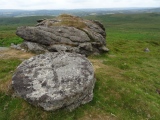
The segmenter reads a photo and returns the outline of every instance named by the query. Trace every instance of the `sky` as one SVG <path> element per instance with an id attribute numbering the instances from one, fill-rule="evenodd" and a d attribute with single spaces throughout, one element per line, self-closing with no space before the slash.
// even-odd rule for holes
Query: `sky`
<path id="1" fill-rule="evenodd" d="M 94 8 L 118 8 L 141 7 L 160 7 L 160 0 L 0 0 L 0 9 L 29 9 L 27 10 L 34 9 L 77 9 Z"/>

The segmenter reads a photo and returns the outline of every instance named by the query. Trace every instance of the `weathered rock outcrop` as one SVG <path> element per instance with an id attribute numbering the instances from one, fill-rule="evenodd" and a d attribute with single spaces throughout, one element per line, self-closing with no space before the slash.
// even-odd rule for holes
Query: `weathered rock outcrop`
<path id="1" fill-rule="evenodd" d="M 22 38 L 24 39 L 25 43 L 30 42 L 29 44 L 33 43 L 34 45 L 38 44 L 39 47 L 45 49 L 44 51 L 50 51 L 52 52 L 59 51 L 74 52 L 86 55 L 87 56 L 92 54 L 99 53 L 107 52 L 108 50 L 106 47 L 106 34 L 104 26 L 99 22 L 97 21 L 92 21 L 69 15 L 62 15 L 54 19 L 52 19 L 38 20 L 39 23 L 34 27 L 19 27 L 17 30 L 16 34 Z M 29 46 L 27 49 L 30 51 L 30 50 Z M 31 50 L 32 51 L 34 51 L 34 49 Z"/>
<path id="2" fill-rule="evenodd" d="M 55 110 L 62 108 L 67 108 L 71 110 L 72 110 L 77 107 L 81 104 L 84 104 L 92 100 L 93 95 L 93 91 L 95 80 L 94 75 L 94 71 L 91 63 L 82 55 L 74 53 L 61 52 L 61 53 L 57 52 L 53 53 L 48 52 L 48 53 L 35 56 L 23 62 L 17 69 L 12 79 L 12 84 L 13 88 L 15 91 L 16 95 L 17 95 L 23 98 L 30 103 L 36 106 L 40 106 L 44 108 L 46 111 Z"/>

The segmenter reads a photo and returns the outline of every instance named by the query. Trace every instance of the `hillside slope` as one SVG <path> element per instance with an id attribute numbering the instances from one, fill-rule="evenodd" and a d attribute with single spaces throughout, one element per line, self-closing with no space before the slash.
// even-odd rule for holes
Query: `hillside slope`
<path id="1" fill-rule="evenodd" d="M 22 119 L 27 120 L 31 119 L 38 120 L 53 120 L 51 119 L 58 120 L 104 120 L 140 120 L 144 119 L 155 120 L 160 120 L 160 96 L 159 92 L 160 88 L 160 68 L 160 36 L 159 32 L 160 30 L 159 25 L 160 27 L 160 14 L 134 14 L 130 15 L 122 14 L 114 14 L 116 15 L 94 16 L 87 16 L 88 19 L 96 19 L 100 21 L 105 25 L 107 32 L 107 41 L 110 52 L 102 55 L 89 57 L 90 61 L 92 62 L 95 69 L 96 80 L 97 79 L 94 91 L 94 99 L 88 104 L 80 106 L 79 108 L 72 112 L 61 110 L 53 112 L 46 112 L 39 108 L 34 107 L 30 105 L 23 100 L 19 98 L 15 98 L 12 94 L 12 90 L 7 87 L 11 85 L 11 78 L 15 68 L 24 60 L 34 55 L 20 51 L 12 50 L 5 51 L 0 51 L 0 120 L 5 120 Z M 15 30 L 18 25 L 14 24 L 9 26 L 3 25 L 0 29 L 0 46 L 9 46 L 12 41 L 18 43 L 22 41 L 15 35 Z M 149 52 L 143 51 L 148 47 Z"/>

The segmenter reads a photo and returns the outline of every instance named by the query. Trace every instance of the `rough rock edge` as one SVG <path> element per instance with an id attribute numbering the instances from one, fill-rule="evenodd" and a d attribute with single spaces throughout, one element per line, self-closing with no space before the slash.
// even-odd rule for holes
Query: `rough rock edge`
<path id="1" fill-rule="evenodd" d="M 93 78 L 93 81 L 92 79 L 90 84 L 88 83 L 89 86 L 82 91 L 82 93 L 77 93 L 76 96 L 78 97 L 73 98 L 76 100 L 73 102 L 71 102 L 67 104 L 65 103 L 67 105 L 64 105 L 63 101 L 62 104 L 63 102 L 62 106 L 59 107 L 53 110 L 55 110 L 61 108 L 65 108 L 70 110 L 71 111 L 77 107 L 81 104 L 83 104 L 87 103 L 91 101 L 93 97 L 93 90 L 95 82 L 95 78 Z M 28 101 L 32 104 L 35 103 L 37 107 L 38 106 L 44 107 L 45 105 L 46 104 L 42 105 L 44 104 L 40 102 L 39 104 L 36 103 L 32 101 L 27 98 L 23 98 Z M 21 96 L 21 94 L 19 92 L 15 91 L 16 95 L 19 96 L 24 97 L 23 96 L 23 95 Z M 46 108 L 43 108 L 48 111 L 52 110 L 52 108 L 48 107 L 47 107 L 48 105 L 46 107 Z M 18 74 L 22 72 L 21 71 L 17 72 L 16 75 L 17 73 L 19 77 L 20 76 L 22 75 L 23 77 L 23 74 Z M 20 64 L 19 68 L 22 67 Z M 15 76 L 15 74 L 13 77 L 14 80 Z M 58 54 L 62 54 L 61 53 L 58 53 Z M 24 63 L 23 61 L 22 65 Z M 14 85 L 14 83 L 11 84 Z M 62 53 L 63 54 L 64 54 L 66 53 Z M 19 79 L 21 78 L 16 78 Z"/>
<path id="2" fill-rule="evenodd" d="M 62 29 L 63 27 L 65 28 L 74 27 L 74 28 L 79 30 L 85 32 L 86 34 L 90 39 L 90 41 L 92 49 L 84 50 L 83 50 L 84 49 L 79 47 L 82 45 L 79 45 L 76 43 L 77 44 L 75 48 L 71 49 L 71 48 L 73 44 L 74 46 L 75 42 L 70 44 L 72 45 L 69 47 L 66 47 L 70 45 L 67 42 L 66 46 L 64 43 L 55 43 L 48 46 L 50 47 L 43 45 L 44 49 L 46 49 L 46 51 L 59 51 L 63 51 L 63 48 L 65 47 L 70 49 L 66 49 L 67 52 L 74 52 L 82 54 L 84 54 L 87 56 L 94 54 L 106 52 L 110 51 L 108 50 L 110 49 L 106 48 L 106 34 L 104 26 L 98 21 L 91 21 L 83 19 L 82 18 L 68 15 L 62 15 L 54 19 L 46 19 L 38 20 L 38 24 L 35 26 L 41 30 L 40 28 L 43 27 L 49 30 L 50 29 L 54 26 L 55 27 L 59 27 L 59 28 L 58 32 L 62 33 Z M 81 23 L 86 24 L 80 27 L 82 27 L 81 29 L 79 26 L 72 24 L 71 24 L 73 19 L 73 23 L 76 21 L 78 23 L 76 24 Z M 58 50 L 56 49 L 57 47 L 51 47 L 49 46 L 54 46 L 55 44 L 60 46 L 64 46 L 64 47 L 60 47 L 59 48 Z M 17 29 L 21 29 L 20 31 L 24 29 L 27 29 L 27 27 L 23 27 L 25 28 L 19 28 Z M 67 21 L 71 22 L 71 23 L 65 23 L 66 21 L 69 22 Z M 26 40 L 28 39 L 24 37 L 25 38 L 21 37 Z M 19 35 L 18 31 L 16 34 Z M 47 30 L 46 32 L 48 32 Z M 62 50 L 60 49 L 62 48 Z M 95 53 L 94 51 L 95 49 Z M 95 44 L 92 44 L 93 43 Z M 81 51 L 82 50 L 82 53 Z"/>

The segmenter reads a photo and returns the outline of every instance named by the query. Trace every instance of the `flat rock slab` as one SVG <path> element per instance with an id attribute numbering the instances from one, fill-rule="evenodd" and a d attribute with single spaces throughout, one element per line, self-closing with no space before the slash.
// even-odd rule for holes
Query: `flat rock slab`
<path id="1" fill-rule="evenodd" d="M 5 47 L 0 47 L 0 51 L 10 50 L 9 49 L 11 48 Z"/>
<path id="2" fill-rule="evenodd" d="M 87 58 L 79 54 L 62 52 L 64 53 L 57 53 L 59 52 L 51 53 L 50 52 L 45 54 L 41 54 L 37 56 L 35 56 L 25 61 L 20 65 L 18 67 L 14 75 L 13 74 L 12 83 L 13 88 L 15 91 L 16 95 L 17 95 L 23 98 L 30 103 L 36 106 L 40 106 L 44 108 L 44 110 L 50 111 L 51 110 L 56 110 L 62 108 L 67 108 L 71 110 L 72 110 L 77 107 L 81 104 L 84 104 L 92 100 L 93 96 L 93 90 L 95 81 L 94 74 L 93 66 L 92 65 Z"/>

